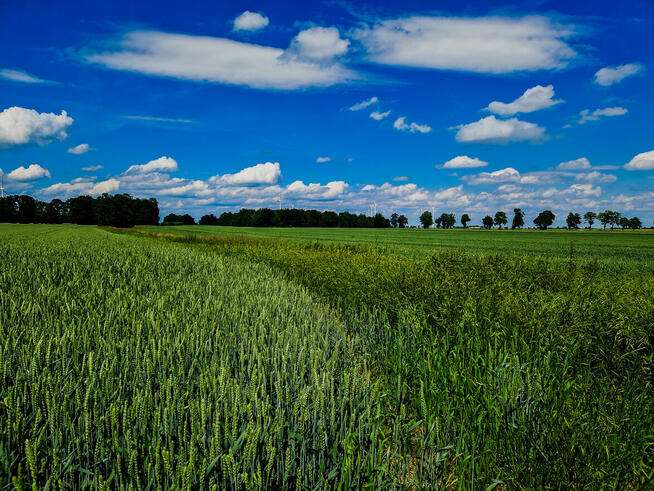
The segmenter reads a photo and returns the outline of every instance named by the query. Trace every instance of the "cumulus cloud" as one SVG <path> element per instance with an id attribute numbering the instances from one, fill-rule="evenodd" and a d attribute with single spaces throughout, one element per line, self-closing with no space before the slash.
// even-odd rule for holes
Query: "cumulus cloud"
<path id="1" fill-rule="evenodd" d="M 50 174 L 48 170 L 42 167 L 38 164 L 31 164 L 27 167 L 21 166 L 15 169 L 6 176 L 8 180 L 19 181 L 31 181 L 43 178 L 49 178 Z"/>
<path id="2" fill-rule="evenodd" d="M 0 77 L 10 81 L 35 84 L 52 83 L 46 80 L 38 78 L 23 71 L 10 69 L 0 69 Z"/>
<path id="3" fill-rule="evenodd" d="M 312 60 L 289 57 L 283 49 L 235 41 L 223 38 L 178 34 L 155 31 L 133 31 L 126 34 L 119 42 L 116 50 L 85 55 L 86 60 L 113 69 L 136 72 L 149 75 L 196 81 L 236 85 L 259 89 L 293 90 L 310 87 L 324 87 L 357 79 L 358 75 L 338 63 L 322 63 Z"/>
<path id="4" fill-rule="evenodd" d="M 563 68 L 578 54 L 565 41 L 574 33 L 571 28 L 554 24 L 551 20 L 544 16 L 508 17 L 459 17 L 413 16 L 401 18 L 383 20 L 356 30 L 353 34 L 366 48 L 369 60 L 381 64 L 425 68 L 457 70 L 485 73 L 505 73 Z"/>
<path id="5" fill-rule="evenodd" d="M 323 163 L 331 161 L 331 158 L 329 157 L 322 157 L 320 156 L 316 158 L 316 162 L 319 163 Z"/>
<path id="6" fill-rule="evenodd" d="M 93 166 L 82 167 L 82 171 L 89 172 L 91 172 L 103 169 L 103 166 L 101 165 L 91 165 Z"/>
<path id="7" fill-rule="evenodd" d="M 588 159 L 583 157 L 577 159 L 568 161 L 562 162 L 558 164 L 557 168 L 563 170 L 575 170 L 590 169 L 591 165 Z"/>
<path id="8" fill-rule="evenodd" d="M 620 107 L 608 107 L 601 109 L 597 109 L 591 112 L 590 110 L 586 109 L 580 111 L 580 115 L 579 124 L 583 124 L 589 121 L 594 121 L 598 120 L 602 117 L 608 117 L 619 116 L 627 114 L 628 110 L 624 108 Z"/>
<path id="9" fill-rule="evenodd" d="M 575 176 L 575 180 L 578 181 L 596 183 L 608 183 L 615 182 L 618 178 L 614 175 L 608 174 L 604 174 L 597 171 L 591 171 L 593 172 L 580 173 Z"/>
<path id="10" fill-rule="evenodd" d="M 442 168 L 472 168 L 483 167 L 488 165 L 488 163 L 477 158 L 472 158 L 465 155 L 461 155 L 453 158 L 443 164 Z"/>
<path id="11" fill-rule="evenodd" d="M 373 119 L 378 121 L 383 119 L 390 115 L 391 111 L 392 110 L 389 110 L 385 112 L 379 112 L 375 111 L 371 112 L 369 116 Z"/>
<path id="12" fill-rule="evenodd" d="M 3 110 L 0 114 L 0 147 L 32 143 L 36 143 L 40 145 L 46 144 L 54 140 L 63 140 L 68 136 L 66 130 L 75 121 L 63 110 L 60 115 L 52 113 L 40 113 L 35 110 L 15 106 Z"/>
<path id="13" fill-rule="evenodd" d="M 511 182 L 519 182 L 521 177 L 519 172 L 515 169 L 511 167 L 507 167 L 507 168 L 492 172 L 484 172 L 477 174 L 463 177 L 462 179 L 471 185 L 488 184 Z"/>
<path id="14" fill-rule="evenodd" d="M 280 165 L 278 162 L 268 162 L 257 164 L 253 166 L 245 168 L 237 173 L 233 174 L 216 175 L 209 179 L 209 183 L 217 185 L 248 185 L 271 184 L 275 184 L 281 180 L 282 176 Z"/>
<path id="15" fill-rule="evenodd" d="M 114 192 L 118 190 L 120 186 L 120 181 L 114 178 L 108 179 L 104 181 L 96 182 L 91 178 L 78 178 L 69 182 L 61 183 L 56 183 L 41 190 L 44 194 L 55 195 L 71 195 L 75 194 L 80 195 L 84 194 L 95 195 Z"/>
<path id="16" fill-rule="evenodd" d="M 296 196 L 318 200 L 325 199 L 332 199 L 341 195 L 345 192 L 349 185 L 343 181 L 333 181 L 323 185 L 316 183 L 312 183 L 305 185 L 302 180 L 297 180 L 286 187 L 286 194 L 290 196 Z"/>
<path id="17" fill-rule="evenodd" d="M 155 172 L 173 172 L 178 170 L 178 163 L 172 158 L 164 156 L 144 164 L 140 165 L 133 165 L 129 167 L 125 173 L 128 174 L 143 174 Z"/>
<path id="18" fill-rule="evenodd" d="M 337 56 L 345 54 L 347 52 L 350 42 L 341 38 L 338 29 L 334 27 L 311 27 L 300 32 L 294 37 L 287 51 L 287 55 L 301 59 L 318 61 L 329 60 Z"/>
<path id="19" fill-rule="evenodd" d="M 67 152 L 73 154 L 78 155 L 86 153 L 91 150 L 92 150 L 88 144 L 84 143 L 68 149 Z"/>
<path id="20" fill-rule="evenodd" d="M 500 120 L 492 115 L 481 119 L 476 122 L 458 126 L 458 130 L 455 137 L 458 142 L 502 143 L 528 140 L 532 141 L 542 139 L 545 134 L 545 129 L 535 124 L 527 122 L 514 118 L 504 120 Z"/>
<path id="21" fill-rule="evenodd" d="M 233 31 L 246 31 L 253 32 L 258 31 L 266 27 L 269 23 L 269 19 L 263 14 L 256 12 L 251 12 L 246 10 L 235 18 L 233 22 Z"/>
<path id="22" fill-rule="evenodd" d="M 634 157 L 627 164 L 623 167 L 628 170 L 654 170 L 654 150 L 645 152 L 638 154 Z"/>
<path id="23" fill-rule="evenodd" d="M 350 111 L 358 111 L 378 102 L 379 101 L 378 97 L 374 96 L 369 99 L 362 101 L 351 106 L 349 108 Z"/>
<path id="24" fill-rule="evenodd" d="M 393 127 L 400 131 L 407 131 L 413 133 L 419 132 L 420 133 L 427 133 L 431 132 L 432 128 L 428 125 L 424 124 L 418 124 L 414 122 L 406 123 L 406 117 L 400 117 L 395 120 Z"/>
<path id="25" fill-rule="evenodd" d="M 510 103 L 506 103 L 495 101 L 490 103 L 486 109 L 496 114 L 503 115 L 513 115 L 519 113 L 528 113 L 553 106 L 565 102 L 561 99 L 554 100 L 554 90 L 553 85 L 544 86 L 538 85 L 527 90 L 518 98 Z"/>
<path id="26" fill-rule="evenodd" d="M 595 83 L 604 86 L 609 86 L 619 82 L 628 77 L 636 74 L 642 71 L 644 67 L 638 63 L 630 63 L 611 67 L 611 66 L 602 68 L 595 73 L 594 78 Z"/>

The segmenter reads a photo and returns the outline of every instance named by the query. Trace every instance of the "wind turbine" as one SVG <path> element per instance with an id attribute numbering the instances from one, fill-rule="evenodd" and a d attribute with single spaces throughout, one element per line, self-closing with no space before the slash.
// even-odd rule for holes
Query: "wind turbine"
<path id="1" fill-rule="evenodd" d="M 4 173 L 0 172 L 0 197 L 3 198 L 5 197 L 4 178 Z"/>
<path id="2" fill-rule="evenodd" d="M 274 198 L 276 199 L 274 200 L 279 202 L 279 210 L 281 210 L 282 206 L 282 201 L 281 197 L 276 197 L 278 198 Z"/>

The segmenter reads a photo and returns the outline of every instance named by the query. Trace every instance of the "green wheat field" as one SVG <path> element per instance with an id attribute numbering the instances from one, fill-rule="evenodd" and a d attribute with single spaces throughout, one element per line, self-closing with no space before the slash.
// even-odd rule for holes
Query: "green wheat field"
<path id="1" fill-rule="evenodd" d="M 257 229 L 218 227 L 137 227 L 127 230 L 66 225 L 0 225 L 0 490 L 17 489 L 455 489 L 654 489 L 654 231 L 545 231 L 317 229 Z"/>

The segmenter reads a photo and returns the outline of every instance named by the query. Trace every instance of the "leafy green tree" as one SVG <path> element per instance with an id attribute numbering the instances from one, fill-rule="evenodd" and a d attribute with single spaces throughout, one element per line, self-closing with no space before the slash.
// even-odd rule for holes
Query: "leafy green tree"
<path id="1" fill-rule="evenodd" d="M 390 227 L 390 223 L 389 219 L 385 218 L 381 213 L 376 213 L 373 219 L 374 227 L 375 228 L 388 228 Z"/>
<path id="2" fill-rule="evenodd" d="M 433 218 L 431 212 L 427 211 L 425 211 L 420 215 L 419 219 L 422 225 L 425 229 L 429 228 L 434 223 Z"/>
<path id="3" fill-rule="evenodd" d="M 512 229 L 521 228 L 524 226 L 524 217 L 525 213 L 519 208 L 514 208 L 514 217 L 512 223 Z"/>
<path id="4" fill-rule="evenodd" d="M 605 210 L 604 212 L 600 212 L 597 216 L 598 219 L 603 226 L 603 230 L 605 230 L 608 223 L 609 224 L 611 220 L 611 213 L 613 213 L 609 210 Z"/>
<path id="5" fill-rule="evenodd" d="M 444 214 L 441 214 L 437 221 L 444 228 L 453 228 L 456 221 L 454 214 L 442 213 Z"/>
<path id="6" fill-rule="evenodd" d="M 54 199 L 46 205 L 45 209 L 44 218 L 44 222 L 53 224 L 63 223 L 65 216 L 65 207 L 64 202 L 59 199 Z"/>
<path id="7" fill-rule="evenodd" d="M 620 213 L 616 211 L 612 211 L 611 214 L 610 219 L 611 229 L 613 230 L 614 227 L 619 225 L 622 217 Z"/>
<path id="8" fill-rule="evenodd" d="M 489 229 L 491 229 L 493 226 L 494 220 L 493 222 L 493 217 L 489 216 L 491 215 L 486 215 L 483 219 L 482 221 L 484 228 Z"/>
<path id="9" fill-rule="evenodd" d="M 583 217 L 586 222 L 590 226 L 587 228 L 591 229 L 593 224 L 594 224 L 596 217 L 597 219 L 597 214 L 591 211 L 585 213 Z"/>
<path id="10" fill-rule="evenodd" d="M 549 210 L 545 210 L 538 215 L 533 221 L 539 228 L 541 230 L 547 230 L 548 227 L 552 225 L 552 224 L 555 219 L 555 215 Z"/>
<path id="11" fill-rule="evenodd" d="M 619 226 L 624 230 L 630 226 L 630 220 L 626 217 L 621 217 L 619 221 Z"/>
<path id="12" fill-rule="evenodd" d="M 408 220 L 406 216 L 402 214 L 398 218 L 398 224 L 399 228 L 405 228 L 408 223 Z"/>
<path id="13" fill-rule="evenodd" d="M 633 217 L 629 219 L 629 228 L 630 228 L 634 230 L 642 228 L 642 224 L 641 220 L 637 217 Z"/>
<path id="14" fill-rule="evenodd" d="M 390 224 L 392 228 L 397 228 L 398 226 L 398 219 L 399 217 L 397 213 L 393 213 L 391 216 L 390 220 Z"/>
<path id="15" fill-rule="evenodd" d="M 209 215 L 205 215 L 200 218 L 199 225 L 218 225 L 218 218 L 213 214 L 207 214 Z"/>
<path id="16" fill-rule="evenodd" d="M 567 215 L 566 221 L 568 229 L 578 229 L 582 221 L 581 217 L 579 213 L 575 213 L 571 212 Z"/>
<path id="17" fill-rule="evenodd" d="M 497 211 L 495 215 L 494 220 L 493 220 L 495 225 L 497 225 L 501 229 L 503 225 L 507 225 L 508 219 L 505 212 L 501 211 Z"/>
<path id="18" fill-rule="evenodd" d="M 467 223 L 471 221 L 470 216 L 466 213 L 461 216 L 461 221 L 463 228 L 467 228 Z"/>

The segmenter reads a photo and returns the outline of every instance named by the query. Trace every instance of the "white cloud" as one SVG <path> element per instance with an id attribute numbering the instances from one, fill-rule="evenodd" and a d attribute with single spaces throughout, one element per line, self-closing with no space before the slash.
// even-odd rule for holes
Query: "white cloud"
<path id="1" fill-rule="evenodd" d="M 83 166 L 82 171 L 88 172 L 92 172 L 94 171 L 103 169 L 103 166 L 101 165 L 91 165 L 93 166 L 84 167 Z"/>
<path id="2" fill-rule="evenodd" d="M 321 199 L 333 199 L 343 194 L 348 187 L 348 184 L 343 181 L 334 181 L 323 185 L 316 183 L 312 183 L 305 185 L 303 181 L 297 180 L 290 184 L 286 188 L 286 194 L 290 196 L 300 197 L 320 200 Z"/>
<path id="3" fill-rule="evenodd" d="M 375 111 L 371 112 L 369 116 L 373 119 L 378 121 L 383 119 L 390 115 L 391 111 L 392 110 L 389 110 L 385 112 L 379 112 Z"/>
<path id="4" fill-rule="evenodd" d="M 101 64 L 109 68 L 165 77 L 204 82 L 212 82 L 261 89 L 292 90 L 310 87 L 324 87 L 357 79 L 358 75 L 338 63 L 323 63 L 286 56 L 282 49 L 235 41 L 223 38 L 177 34 L 154 31 L 132 31 L 123 37 L 116 51 L 90 54 L 85 57 L 87 61 Z"/>
<path id="5" fill-rule="evenodd" d="M 546 17 L 532 16 L 518 18 L 510 17 L 444 17 L 414 16 L 402 18 L 383 20 L 371 26 L 367 26 L 354 31 L 354 37 L 362 42 L 371 61 L 382 64 L 426 68 L 458 70 L 486 73 L 509 73 L 517 71 L 564 68 L 577 54 L 564 40 L 574 34 L 570 28 L 559 26 Z"/>
<path id="6" fill-rule="evenodd" d="M 561 99 L 554 100 L 554 90 L 553 85 L 544 86 L 538 85 L 526 90 L 519 98 L 512 102 L 506 103 L 495 101 L 490 103 L 487 109 L 495 114 L 504 115 L 513 115 L 519 113 L 528 113 L 553 106 L 560 103 L 565 102 Z"/>
<path id="7" fill-rule="evenodd" d="M 331 158 L 329 157 L 324 157 L 318 156 L 316 160 L 317 163 L 323 163 L 331 161 Z"/>
<path id="8" fill-rule="evenodd" d="M 369 99 L 362 101 L 351 106 L 349 108 L 350 111 L 358 111 L 378 102 L 380 100 L 375 96 L 374 96 Z"/>
<path id="9" fill-rule="evenodd" d="M 31 75 L 23 71 L 10 69 L 0 69 L 0 77 L 12 81 L 26 83 L 38 84 L 47 83 L 52 83 L 48 81 Z"/>
<path id="10" fill-rule="evenodd" d="M 628 170 L 654 170 L 654 150 L 646 152 L 637 155 L 629 162 L 623 167 Z"/>
<path id="11" fill-rule="evenodd" d="M 500 120 L 493 115 L 480 119 L 479 121 L 459 126 L 458 132 L 455 137 L 458 142 L 471 142 L 502 143 L 514 141 L 532 140 L 538 140 L 544 137 L 545 129 L 535 124 L 519 120 L 515 118 L 504 120 Z"/>
<path id="12" fill-rule="evenodd" d="M 261 30 L 269 24 L 269 19 L 263 14 L 252 12 L 246 10 L 234 19 L 233 24 L 233 31 L 247 31 L 252 32 Z"/>
<path id="13" fill-rule="evenodd" d="M 55 139 L 62 140 L 68 136 L 66 130 L 73 123 L 73 119 L 67 115 L 66 111 L 62 111 L 60 115 L 52 113 L 39 113 L 34 110 L 15 106 L 6 109 L 0 113 L 0 147 L 31 143 L 46 144 Z"/>
<path id="14" fill-rule="evenodd" d="M 643 65 L 636 63 L 630 63 L 611 67 L 611 66 L 602 68 L 595 73 L 594 78 L 595 83 L 604 86 L 608 86 L 620 82 L 625 78 L 636 74 L 643 70 Z"/>
<path id="15" fill-rule="evenodd" d="M 78 155 L 83 154 L 93 149 L 87 144 L 85 143 L 76 146 L 68 149 L 67 152 L 73 154 Z"/>
<path id="16" fill-rule="evenodd" d="M 580 173 L 575 176 L 575 180 L 578 181 L 594 183 L 608 183 L 615 182 L 618 178 L 614 175 L 608 174 L 604 174 L 597 171 L 591 171 L 593 172 Z"/>
<path id="17" fill-rule="evenodd" d="M 27 168 L 22 166 L 15 169 L 6 176 L 9 180 L 18 181 L 31 181 L 43 178 L 49 178 L 50 174 L 48 170 L 42 167 L 38 164 L 30 164 Z"/>
<path id="18" fill-rule="evenodd" d="M 488 165 L 488 163 L 477 158 L 472 158 L 465 155 L 461 155 L 453 158 L 443 164 L 442 168 L 472 168 L 483 167 Z"/>
<path id="19" fill-rule="evenodd" d="M 78 178 L 66 183 L 56 183 L 41 190 L 43 193 L 51 195 L 71 195 L 75 194 L 80 195 L 84 194 L 95 195 L 114 192 L 120 188 L 120 181 L 114 178 L 109 179 L 95 183 L 93 179 Z"/>
<path id="20" fill-rule="evenodd" d="M 155 172 L 173 172 L 178 170 L 178 163 L 172 158 L 164 156 L 142 165 L 131 165 L 124 174 L 143 174 Z"/>
<path id="21" fill-rule="evenodd" d="M 486 184 L 509 182 L 519 182 L 521 177 L 519 172 L 515 169 L 511 167 L 492 172 L 484 172 L 473 175 L 465 176 L 461 178 L 471 185 Z"/>
<path id="22" fill-rule="evenodd" d="M 329 60 L 337 56 L 345 54 L 349 48 L 350 40 L 341 39 L 338 29 L 334 27 L 311 27 L 300 32 L 294 37 L 287 51 L 287 55 L 293 57 L 303 60 Z"/>
<path id="23" fill-rule="evenodd" d="M 603 117 L 607 117 L 618 116 L 622 115 L 627 114 L 628 110 L 624 108 L 620 107 L 608 107 L 601 109 L 597 109 L 591 112 L 590 110 L 586 109 L 580 111 L 580 117 L 579 124 L 583 124 L 589 121 L 595 121 Z"/>
<path id="24" fill-rule="evenodd" d="M 583 157 L 577 159 L 563 162 L 559 163 L 557 167 L 562 170 L 575 170 L 590 169 L 591 165 L 588 159 Z"/>
<path id="25" fill-rule="evenodd" d="M 424 124 L 418 124 L 412 121 L 410 124 L 406 123 L 406 117 L 400 117 L 395 120 L 393 127 L 400 131 L 408 131 L 412 133 L 420 132 L 421 133 L 427 133 L 431 132 L 432 128 L 428 125 Z"/>
<path id="26" fill-rule="evenodd" d="M 267 162 L 258 164 L 246 168 L 234 174 L 217 175 L 210 178 L 209 183 L 217 185 L 248 185 L 271 184 L 275 184 L 281 180 L 282 176 L 280 165 L 278 162 L 273 163 Z"/>

